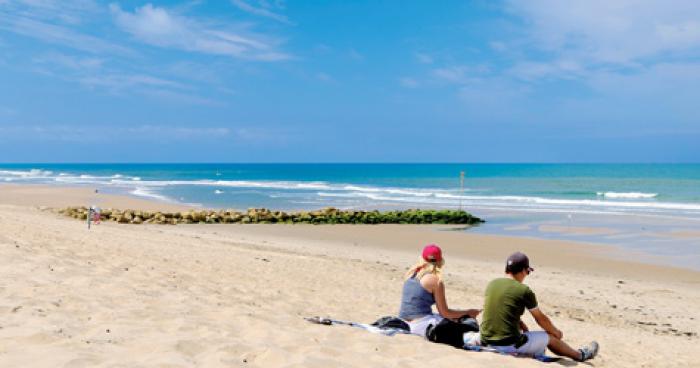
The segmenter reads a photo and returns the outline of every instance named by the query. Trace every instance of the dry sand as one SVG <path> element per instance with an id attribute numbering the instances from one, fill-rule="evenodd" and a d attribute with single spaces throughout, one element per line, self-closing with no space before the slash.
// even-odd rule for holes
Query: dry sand
<path id="1" fill-rule="evenodd" d="M 326 315 L 340 319 L 369 322 L 380 316 L 397 312 L 404 269 L 416 260 L 419 249 L 430 240 L 443 246 L 446 258 L 447 299 L 452 307 L 481 307 L 486 282 L 502 274 L 502 258 L 515 249 L 528 252 L 537 271 L 526 281 L 536 292 L 542 308 L 564 332 L 565 340 L 577 346 L 596 338 L 601 344 L 601 354 L 589 364 L 598 367 L 696 367 L 700 365 L 700 311 L 700 273 L 688 270 L 643 264 L 606 257 L 613 247 L 463 233 L 432 226 L 180 225 L 176 226 L 103 224 L 88 231 L 83 223 L 35 208 L 39 205 L 52 205 L 50 192 L 41 204 L 31 195 L 9 201 L 5 186 L 0 189 L 0 208 L 0 367 L 187 367 L 192 366 L 339 367 L 525 367 L 571 365 L 588 366 L 567 360 L 551 364 L 488 353 L 474 353 L 433 344 L 414 336 L 386 337 L 343 326 L 316 326 L 303 321 L 303 316 Z"/>

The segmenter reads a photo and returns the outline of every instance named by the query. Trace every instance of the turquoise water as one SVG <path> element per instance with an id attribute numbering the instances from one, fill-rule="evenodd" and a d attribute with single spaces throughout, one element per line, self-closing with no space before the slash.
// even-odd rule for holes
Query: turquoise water
<path id="1" fill-rule="evenodd" d="M 333 206 L 345 208 L 456 207 L 462 206 L 473 210 L 492 209 L 578 213 L 632 213 L 700 217 L 700 164 L 12 164 L 0 164 L 0 182 L 82 185 L 98 188 L 104 192 L 123 193 L 167 201 L 194 204 L 210 207 L 271 207 L 277 209 L 300 209 Z M 465 171 L 464 190 L 460 190 L 460 171 Z"/>

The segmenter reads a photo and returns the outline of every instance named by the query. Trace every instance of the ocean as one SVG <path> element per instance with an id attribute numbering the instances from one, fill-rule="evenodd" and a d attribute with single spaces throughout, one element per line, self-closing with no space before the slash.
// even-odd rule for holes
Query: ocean
<path id="1" fill-rule="evenodd" d="M 507 209 L 523 211 L 581 213 L 633 213 L 700 217 L 700 164 L 0 164 L 0 182 L 91 186 L 104 192 L 125 194 L 165 201 L 226 208 L 268 207 L 278 209 L 309 209 L 327 206 L 356 208 L 430 207 L 480 209 Z M 460 189 L 460 171 L 465 173 L 464 186 Z"/>
<path id="2" fill-rule="evenodd" d="M 315 209 L 330 206 L 346 209 L 461 208 L 487 220 L 487 224 L 468 231 L 605 243 L 640 250 L 645 253 L 674 257 L 679 254 L 685 257 L 674 263 L 700 269 L 700 209 L 700 164 L 361 164 L 0 164 L 0 183 L 33 183 L 49 185 L 87 186 L 103 193 L 125 194 L 161 201 L 206 207 L 242 209 L 260 207 L 281 210 Z M 607 231 L 585 231 L 593 226 Z M 94 201 L 83 205 L 99 204 L 99 194 Z M 463 186 L 459 179 L 464 172 Z"/>

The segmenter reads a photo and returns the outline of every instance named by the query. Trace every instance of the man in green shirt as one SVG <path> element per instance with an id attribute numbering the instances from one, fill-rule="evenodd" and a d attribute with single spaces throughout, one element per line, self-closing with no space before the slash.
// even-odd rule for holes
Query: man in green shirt
<path id="1" fill-rule="evenodd" d="M 543 355 L 547 346 L 555 354 L 569 357 L 578 361 L 583 361 L 591 359 L 597 354 L 598 345 L 595 341 L 587 346 L 577 350 L 562 341 L 562 332 L 554 326 L 550 319 L 538 308 L 537 300 L 532 290 L 522 282 L 534 269 L 530 267 L 529 260 L 525 254 L 517 252 L 508 257 L 506 264 L 506 277 L 493 280 L 488 284 L 485 295 L 485 302 L 483 311 L 480 336 L 481 344 L 491 346 L 505 353 L 515 353 L 527 355 Z M 537 323 L 545 331 L 530 331 L 520 318 L 525 309 L 529 310 Z"/>

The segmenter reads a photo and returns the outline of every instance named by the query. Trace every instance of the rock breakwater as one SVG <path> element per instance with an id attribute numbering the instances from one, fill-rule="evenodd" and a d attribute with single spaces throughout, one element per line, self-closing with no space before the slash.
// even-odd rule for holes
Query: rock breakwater
<path id="1" fill-rule="evenodd" d="M 100 220 L 127 224 L 218 224 L 258 224 L 275 223 L 294 224 L 298 223 L 307 224 L 449 224 L 472 225 L 485 221 L 464 211 L 458 210 L 429 210 L 415 209 L 395 211 L 368 211 L 340 210 L 333 208 L 329 208 L 313 211 L 285 212 L 281 211 L 273 211 L 263 208 L 252 208 L 244 212 L 229 210 L 193 210 L 178 212 L 158 212 L 135 210 L 104 209 L 100 211 Z M 85 207 L 70 207 L 56 211 L 60 214 L 82 220 L 87 220 L 89 209 Z"/>

